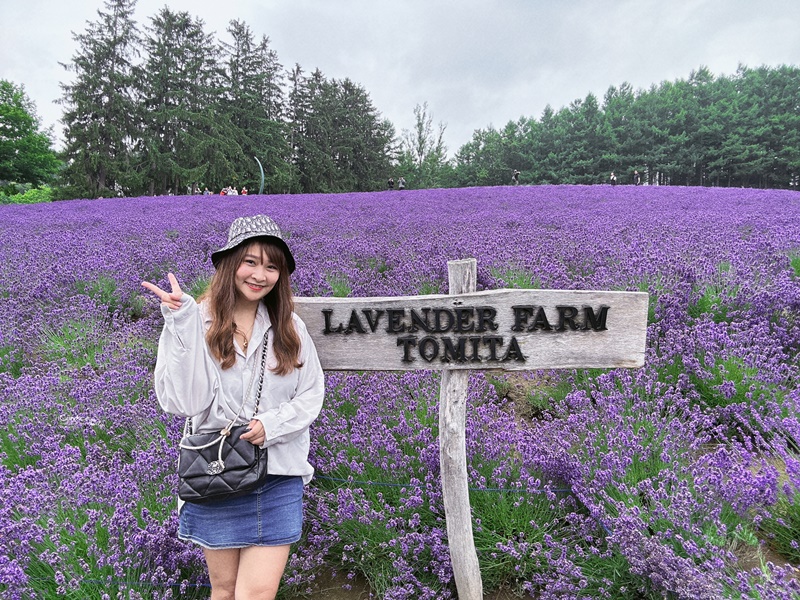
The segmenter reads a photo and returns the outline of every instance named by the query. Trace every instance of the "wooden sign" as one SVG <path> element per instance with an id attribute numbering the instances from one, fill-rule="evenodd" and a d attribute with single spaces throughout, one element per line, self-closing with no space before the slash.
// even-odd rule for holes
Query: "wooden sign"
<path id="1" fill-rule="evenodd" d="M 304 321 L 314 341 L 324 370 L 404 370 L 427 369 L 531 370 L 546 368 L 570 368 L 639 367 L 643 366 L 649 295 L 639 292 L 502 289 L 453 295 L 345 298 L 295 297 L 295 310 Z"/>
<path id="2" fill-rule="evenodd" d="M 295 297 L 295 311 L 305 322 L 325 370 L 399 370 L 430 369 L 441 370 L 439 425 L 442 492 L 453 572 L 459 600 L 482 600 L 483 586 L 473 537 L 466 458 L 466 404 L 469 370 L 527 370 L 554 368 L 642 367 L 644 362 L 648 305 L 647 293 L 627 292 L 510 289 L 476 292 L 477 261 L 472 258 L 447 262 L 450 294 L 401 297 L 341 298 Z"/>

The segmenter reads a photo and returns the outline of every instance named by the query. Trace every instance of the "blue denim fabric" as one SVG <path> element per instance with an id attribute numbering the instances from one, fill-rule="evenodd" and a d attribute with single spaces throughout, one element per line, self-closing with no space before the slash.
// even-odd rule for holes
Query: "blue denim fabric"
<path id="1" fill-rule="evenodd" d="M 302 500 L 304 487 L 302 477 L 270 475 L 261 487 L 247 495 L 203 504 L 185 503 L 181 509 L 179 521 L 179 539 L 192 541 L 203 547 L 213 549 L 238 548 L 250 546 L 276 546 L 294 543 L 300 539 L 303 519 Z"/>

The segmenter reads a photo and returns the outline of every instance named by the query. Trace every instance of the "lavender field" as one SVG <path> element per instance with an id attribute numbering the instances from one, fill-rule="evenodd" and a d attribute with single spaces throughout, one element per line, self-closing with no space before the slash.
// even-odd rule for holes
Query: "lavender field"
<path id="1" fill-rule="evenodd" d="M 510 375 L 476 372 L 471 376 L 467 421 L 467 448 L 475 534 L 485 591 L 535 598 L 684 599 L 800 598 L 800 193 L 767 190 L 585 186 L 543 186 L 286 196 L 133 198 L 0 207 L 0 598 L 208 598 L 202 553 L 176 539 L 175 467 L 180 421 L 159 411 L 151 385 L 161 320 L 156 299 L 144 294 L 142 279 L 164 283 L 171 271 L 192 295 L 203 290 L 213 269 L 208 255 L 223 244 L 229 223 L 238 216 L 265 212 L 285 228 L 298 264 L 293 280 L 297 296 L 372 296 L 447 293 L 447 260 L 476 257 L 479 289 L 519 287 L 648 291 L 650 302 L 646 366 L 636 370 L 550 371 Z M 311 459 L 318 473 L 307 492 L 305 538 L 292 552 L 281 597 L 315 597 L 324 585 L 369 587 L 372 599 L 455 599 L 439 479 L 437 373 L 401 373 L 327 373 L 326 404 L 312 431 Z"/>

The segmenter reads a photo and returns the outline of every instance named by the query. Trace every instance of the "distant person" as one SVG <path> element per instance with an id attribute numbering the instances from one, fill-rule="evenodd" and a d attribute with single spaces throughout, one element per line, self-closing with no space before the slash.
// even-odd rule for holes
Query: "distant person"
<path id="1" fill-rule="evenodd" d="M 246 187 L 247 186 L 243 186 L 240 193 L 242 195 L 248 195 L 248 191 Z"/>
<path id="2" fill-rule="evenodd" d="M 609 179 L 610 184 L 613 186 L 615 186 L 617 182 L 617 178 L 614 172 L 611 172 Z"/>
<path id="3" fill-rule="evenodd" d="M 406 185 L 406 181 L 404 177 L 402 175 L 398 180 L 398 189 L 401 190 L 405 189 Z"/>
<path id="4" fill-rule="evenodd" d="M 639 173 L 638 170 L 635 170 L 634 173 L 634 185 L 638 186 L 639 185 L 641 184 L 641 178 Z"/>
<path id="5" fill-rule="evenodd" d="M 227 194 L 227 188 L 222 188 L 220 192 L 221 197 L 222 196 L 226 196 Z"/>
<path id="6" fill-rule="evenodd" d="M 228 195 L 238 195 L 238 193 L 237 189 L 233 186 L 229 186 L 228 191 Z"/>
<path id="7" fill-rule="evenodd" d="M 207 187 L 205 187 L 203 193 L 203 195 L 211 195 L 211 193 Z"/>
<path id="8" fill-rule="evenodd" d="M 512 177 L 512 184 L 514 185 L 518 185 L 519 183 L 519 179 L 520 171 L 519 171 L 515 169 L 513 172 Z"/>
<path id="9" fill-rule="evenodd" d="M 394 189 L 394 182 L 395 184 L 393 177 L 390 177 L 387 183 L 389 191 Z"/>

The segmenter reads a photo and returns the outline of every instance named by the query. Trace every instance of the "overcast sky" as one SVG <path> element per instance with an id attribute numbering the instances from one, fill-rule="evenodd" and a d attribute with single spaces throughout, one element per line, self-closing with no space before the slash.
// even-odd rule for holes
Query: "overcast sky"
<path id="1" fill-rule="evenodd" d="M 704 64 L 716 75 L 732 75 L 739 65 L 756 66 L 800 65 L 800 0 L 460 0 L 456 1 L 418 0 L 138 0 L 135 18 L 141 29 L 165 5 L 203 19 L 206 31 L 227 40 L 227 24 L 235 18 L 247 23 L 257 38 L 268 35 L 282 65 L 288 69 L 298 62 L 306 72 L 319 68 L 327 78 L 350 78 L 368 91 L 376 108 L 395 125 L 398 134 L 413 126 L 415 105 L 427 102 L 435 124 L 446 123 L 445 141 L 451 156 L 480 128 L 499 127 L 522 116 L 539 118 L 546 104 L 557 109 L 592 92 L 601 100 L 609 86 L 628 82 L 636 89 L 689 76 L 690 72 Z M 57 139 L 61 133 L 61 107 L 53 102 L 62 95 L 59 85 L 71 76 L 58 63 L 71 61 L 77 48 L 71 32 L 82 33 L 104 5 L 101 0 L 0 0 L 0 77 L 24 86 L 45 126 L 54 126 Z"/>

